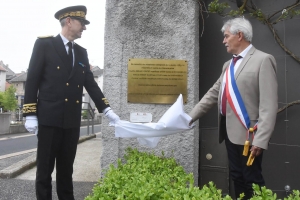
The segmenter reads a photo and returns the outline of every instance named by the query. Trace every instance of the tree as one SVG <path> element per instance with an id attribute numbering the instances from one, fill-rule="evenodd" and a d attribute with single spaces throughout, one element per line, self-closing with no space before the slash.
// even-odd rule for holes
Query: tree
<path id="1" fill-rule="evenodd" d="M 231 6 L 226 2 L 220 3 L 219 0 L 213 0 L 208 6 L 208 13 L 216 13 L 222 16 L 233 16 L 231 17 L 243 16 L 247 12 L 253 17 L 269 27 L 270 30 L 274 36 L 275 39 L 283 50 L 299 63 L 300 63 L 300 57 L 296 55 L 289 49 L 287 47 L 278 34 L 274 27 L 274 25 L 282 21 L 287 20 L 300 15 L 300 9 L 298 9 L 300 5 L 300 0 L 294 0 L 294 2 L 289 5 L 271 13 L 265 13 L 256 5 L 254 0 L 236 0 L 237 5 L 239 9 L 234 9 L 227 12 L 225 11 Z M 231 0 L 227 1 L 235 2 Z"/>
<path id="2" fill-rule="evenodd" d="M 3 100 L 4 92 L 0 92 L 0 108 L 4 109 L 3 108 L 3 105 L 2 104 Z"/>
<path id="3" fill-rule="evenodd" d="M 271 13 L 265 13 L 256 5 L 254 0 L 228 0 L 226 1 L 236 2 L 238 9 L 234 9 L 229 11 L 227 10 L 230 9 L 229 3 L 225 2 L 220 3 L 219 0 L 212 0 L 208 7 L 208 13 L 216 13 L 222 16 L 229 16 L 233 17 L 242 16 L 247 12 L 252 16 L 264 24 L 268 26 L 272 33 L 275 39 L 281 48 L 295 60 L 300 63 L 300 57 L 291 51 L 282 40 L 273 26 L 278 23 L 285 20 L 291 19 L 295 17 L 300 15 L 300 0 L 294 0 L 294 3 L 290 2 L 290 5 L 289 5 Z M 278 109 L 278 113 L 279 113 L 290 107 L 295 105 L 300 104 L 300 99 L 292 102 L 288 103 L 283 107 Z M 202 0 L 199 1 L 202 9 L 203 5 L 204 7 Z M 202 12 L 205 12 L 201 9 L 201 14 L 203 19 Z M 255 1 L 258 2 L 260 1 Z"/>
<path id="4" fill-rule="evenodd" d="M 16 88 L 14 86 L 10 86 L 5 92 L 0 93 L 0 106 L 5 110 L 13 111 L 17 109 L 18 107 L 17 101 L 15 96 Z"/>

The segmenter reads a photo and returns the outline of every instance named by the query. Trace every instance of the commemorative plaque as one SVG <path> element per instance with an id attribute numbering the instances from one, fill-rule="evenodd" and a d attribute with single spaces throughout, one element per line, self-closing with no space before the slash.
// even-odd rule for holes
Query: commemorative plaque
<path id="1" fill-rule="evenodd" d="M 146 103 L 169 104 L 173 104 L 181 93 L 183 96 L 184 103 L 188 102 L 187 101 L 187 60 L 174 60 L 152 59 L 129 59 L 128 64 L 128 93 L 127 98 L 129 103 Z"/>

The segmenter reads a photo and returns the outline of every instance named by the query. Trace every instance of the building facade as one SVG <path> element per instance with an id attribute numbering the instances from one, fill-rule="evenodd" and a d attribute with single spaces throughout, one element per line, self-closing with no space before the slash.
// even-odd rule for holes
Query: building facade
<path id="1" fill-rule="evenodd" d="M 5 68 L 3 68 L 0 64 L 0 92 L 4 92 L 5 91 L 6 81 L 6 72 L 7 72 Z"/>
<path id="2" fill-rule="evenodd" d="M 16 89 L 16 97 L 18 101 L 18 105 L 20 109 L 21 108 L 23 107 L 24 99 L 25 83 L 26 85 L 27 73 L 25 72 L 21 72 L 20 74 L 16 74 L 16 76 L 9 81 L 11 85 L 13 85 Z"/>
<path id="3" fill-rule="evenodd" d="M 90 68 L 94 76 L 94 79 L 98 85 L 101 89 L 102 91 L 103 85 L 103 69 L 97 66 L 94 66 L 90 65 Z M 87 103 L 89 103 L 94 110 L 95 114 L 99 115 L 99 113 L 97 109 L 95 109 L 95 105 L 94 103 L 87 92 L 85 88 L 83 90 L 82 102 L 87 102 L 85 103 L 83 103 L 82 108 L 84 109 L 88 109 L 88 105 Z"/>

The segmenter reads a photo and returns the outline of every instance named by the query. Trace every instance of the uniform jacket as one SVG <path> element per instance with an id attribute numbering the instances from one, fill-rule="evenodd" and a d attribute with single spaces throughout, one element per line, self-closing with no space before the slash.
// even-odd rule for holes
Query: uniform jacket
<path id="1" fill-rule="evenodd" d="M 59 34 L 55 37 L 40 38 L 36 40 L 29 65 L 27 79 L 25 89 L 25 93 L 23 110 L 24 116 L 37 115 L 38 123 L 42 125 L 59 127 L 64 128 L 75 128 L 80 126 L 82 105 L 82 101 L 83 87 L 85 87 L 95 104 L 100 113 L 105 107 L 109 107 L 108 103 L 99 87 L 95 81 L 92 73 L 90 67 L 86 49 L 74 43 L 75 62 L 71 73 L 68 72 L 68 56 L 64 44 Z"/>
<path id="2" fill-rule="evenodd" d="M 271 137 L 275 124 L 278 106 L 276 67 L 276 62 L 273 56 L 267 54 L 252 47 L 243 59 L 235 74 L 236 82 L 240 93 L 251 121 L 251 128 L 258 121 L 258 127 L 252 144 L 261 148 L 266 149 L 268 148 L 268 143 Z M 244 145 L 246 138 L 246 130 L 245 128 L 238 119 L 227 101 L 226 112 L 226 127 L 221 127 L 220 101 L 221 103 L 221 90 L 222 82 L 225 71 L 229 66 L 230 60 L 224 64 L 220 78 L 216 82 L 203 97 L 200 101 L 189 114 L 195 121 L 206 113 L 214 104 L 218 103 L 219 123 L 219 142 L 222 143 L 227 130 L 228 137 L 231 142 L 235 144 Z"/>

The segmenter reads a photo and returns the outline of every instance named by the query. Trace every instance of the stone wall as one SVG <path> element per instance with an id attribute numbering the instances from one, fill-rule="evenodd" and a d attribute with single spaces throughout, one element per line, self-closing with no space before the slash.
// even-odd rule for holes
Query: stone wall
<path id="1" fill-rule="evenodd" d="M 10 123 L 11 119 L 10 121 L 11 114 L 9 113 L 0 113 L 0 133 L 6 134 L 4 133 L 9 133 L 10 129 Z"/>
<path id="2" fill-rule="evenodd" d="M 26 133 L 28 132 L 23 124 L 19 124 L 10 125 L 10 119 L 7 123 L 6 121 L 2 123 L 1 116 L 0 114 L 0 135 L 3 134 L 9 134 L 7 133 L 13 134 L 22 133 Z M 91 133 L 92 129 L 92 121 L 83 120 L 82 122 L 81 120 L 81 126 L 85 126 L 89 125 L 90 131 Z M 102 124 L 101 123 L 102 119 L 101 115 L 100 117 L 94 120 L 94 125 Z M 8 127 L 8 131 L 6 131 L 2 130 L 2 126 L 6 126 Z M 25 124 L 25 121 L 24 122 Z"/>
<path id="3" fill-rule="evenodd" d="M 191 0 L 169 1 L 163 0 L 147 1 L 143 0 L 139 1 L 131 0 L 126 1 L 112 0 L 106 0 L 105 48 L 104 75 L 103 91 L 109 101 L 112 108 L 120 117 L 123 120 L 129 121 L 130 112 L 147 112 L 152 113 L 153 118 L 153 122 L 157 122 L 164 112 L 172 105 L 127 103 L 127 74 L 128 60 L 132 58 L 163 59 L 188 60 L 188 80 L 187 78 L 188 100 L 184 108 L 188 113 L 198 101 L 199 85 L 198 75 L 199 73 L 199 4 L 195 1 Z M 102 142 L 101 169 L 107 169 L 109 165 L 116 162 L 118 158 L 122 158 L 127 147 L 137 148 L 142 151 L 153 151 L 160 156 L 163 150 L 166 156 L 173 156 L 184 167 L 187 172 L 193 172 L 195 177 L 195 183 L 198 183 L 199 130 L 195 129 L 162 138 L 157 147 L 153 149 L 139 146 L 135 138 L 114 138 L 114 127 L 108 127 L 108 120 L 104 117 L 102 125 Z"/>

